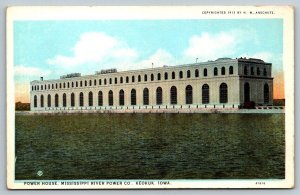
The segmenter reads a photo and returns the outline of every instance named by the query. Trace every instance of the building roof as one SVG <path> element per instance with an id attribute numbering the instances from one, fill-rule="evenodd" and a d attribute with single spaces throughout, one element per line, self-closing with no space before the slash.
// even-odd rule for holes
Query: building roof
<path id="1" fill-rule="evenodd" d="M 68 75 L 71 75 L 76 74 L 76 77 L 78 77 L 96 76 L 103 75 L 109 75 L 117 73 L 130 73 L 144 71 L 160 71 L 161 69 L 166 70 L 170 69 L 174 70 L 174 68 L 178 69 L 184 67 L 189 67 L 207 65 L 222 65 L 230 63 L 236 63 L 240 62 L 247 63 L 253 63 L 260 64 L 271 65 L 271 63 L 267 63 L 260 59 L 252 58 L 241 58 L 243 57 L 233 59 L 228 57 L 224 57 L 216 59 L 215 61 L 210 60 L 205 62 L 200 62 L 187 64 L 173 65 L 164 65 L 161 67 L 149 68 L 143 69 L 129 70 L 117 72 L 117 69 L 112 69 L 116 71 L 108 72 L 106 72 L 102 70 L 100 71 L 95 71 L 95 74 L 89 75 L 82 75 L 79 73 L 73 73 L 61 76 L 61 78 L 59 79 L 51 79 L 47 81 L 51 81 L 63 79 L 72 78 L 74 77 L 68 77 Z M 39 80 L 35 80 L 31 82 L 35 82 Z M 104 72 L 101 74 L 99 73 Z"/>

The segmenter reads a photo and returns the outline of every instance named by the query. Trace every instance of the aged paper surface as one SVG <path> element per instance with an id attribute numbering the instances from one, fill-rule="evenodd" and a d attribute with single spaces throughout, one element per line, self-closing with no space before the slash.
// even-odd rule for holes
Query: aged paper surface
<path id="1" fill-rule="evenodd" d="M 150 6 L 106 7 L 11 7 L 7 9 L 7 183 L 8 189 L 117 189 L 194 188 L 292 188 L 294 184 L 294 9 L 289 6 Z"/>

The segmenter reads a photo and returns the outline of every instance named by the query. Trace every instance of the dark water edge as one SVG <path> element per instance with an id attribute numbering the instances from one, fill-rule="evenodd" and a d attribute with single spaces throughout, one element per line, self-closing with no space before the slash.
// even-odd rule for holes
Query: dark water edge
<path id="1" fill-rule="evenodd" d="M 283 179 L 285 174 L 285 165 L 284 114 L 78 114 L 76 115 L 16 115 L 16 157 L 15 176 L 16 180 L 37 179 L 169 179 Z M 36 175 L 39 170 L 44 171 L 42 176 Z"/>

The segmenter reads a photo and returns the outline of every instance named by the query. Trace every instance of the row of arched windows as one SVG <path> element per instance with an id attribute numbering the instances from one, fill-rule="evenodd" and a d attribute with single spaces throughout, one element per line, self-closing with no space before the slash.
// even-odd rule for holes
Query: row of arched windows
<path id="1" fill-rule="evenodd" d="M 185 89 L 185 104 L 193 104 L 193 89 L 191 85 L 187 85 Z M 227 103 L 228 99 L 227 84 L 223 83 L 220 86 L 220 103 Z M 209 104 L 209 85 L 205 83 L 202 87 L 202 104 Z M 170 89 L 170 104 L 177 104 L 177 87 L 173 85 Z M 163 102 L 163 91 L 161 87 L 156 87 L 156 104 L 160 106 Z M 137 105 L 136 89 L 132 89 L 130 93 L 130 105 Z M 149 89 L 144 87 L 143 94 L 143 105 L 149 105 Z M 124 91 L 122 88 L 119 92 L 119 105 L 124 107 L 125 103 L 125 96 Z M 114 95 L 112 89 L 108 93 L 108 105 L 111 106 L 114 104 L 113 99 Z M 88 92 L 88 106 L 94 106 L 93 97 L 93 92 Z M 99 90 L 98 95 L 98 106 L 103 106 L 103 92 Z M 82 107 L 84 106 L 84 96 L 83 92 L 80 92 L 79 97 L 79 106 Z M 63 107 L 67 107 L 67 98 L 65 93 L 62 95 Z M 75 107 L 75 94 L 71 92 L 71 107 Z M 59 107 L 59 97 L 56 93 L 54 99 L 55 103 L 55 107 Z M 51 108 L 51 95 L 49 94 L 47 98 L 47 106 Z M 44 97 L 45 96 L 41 95 L 40 102 L 41 107 L 44 107 Z M 35 94 L 34 99 L 34 107 L 37 107 L 37 97 Z"/>
<path id="2" fill-rule="evenodd" d="M 127 76 L 125 77 L 119 77 L 115 77 L 113 82 L 113 78 L 96 79 L 92 80 L 78 81 L 50 84 L 32 86 L 32 90 L 42 90 L 53 89 L 70 88 L 88 86 L 106 85 L 109 84 L 118 84 L 118 82 L 121 84 L 125 82 L 126 83 L 132 83 L 136 82 L 136 76 Z M 164 74 L 158 73 L 156 74 L 156 78 L 158 81 L 163 79 L 168 81 L 169 77 L 169 73 L 165 72 Z M 199 69 L 195 69 L 193 74 L 195 78 L 198 78 L 200 75 Z M 191 78 L 192 74 L 191 70 L 187 70 L 186 73 L 186 78 Z M 207 68 L 204 68 L 203 73 L 203 77 L 207 77 L 208 76 L 208 72 Z M 179 79 L 183 79 L 183 77 L 184 71 L 179 71 L 178 77 Z M 171 78 L 169 79 L 176 79 L 176 73 L 174 70 L 171 74 Z M 225 75 L 226 71 L 225 67 L 221 67 L 221 75 Z M 150 81 L 154 81 L 155 79 L 155 74 L 152 73 L 150 76 Z M 214 69 L 214 76 L 218 76 L 218 69 L 216 66 Z M 137 82 L 142 82 L 142 76 L 138 74 L 137 78 Z M 148 81 L 148 76 L 146 73 L 143 77 L 143 81 L 146 82 Z M 233 66 L 229 66 L 229 74 L 233 74 Z"/>
<path id="3" fill-rule="evenodd" d="M 249 74 L 248 72 L 250 67 L 250 75 L 253 75 L 251 76 L 255 75 L 255 68 L 253 67 L 244 66 L 244 75 L 248 75 Z M 259 76 L 261 75 L 261 71 L 259 67 L 257 67 L 256 70 L 256 75 Z M 267 71 L 265 67 L 263 70 L 263 76 L 267 76 Z"/>
<path id="4" fill-rule="evenodd" d="M 225 75 L 226 74 L 226 70 L 225 67 L 222 67 L 221 70 L 221 75 Z M 218 69 L 216 66 L 214 69 L 214 76 L 218 76 Z M 232 75 L 233 73 L 233 68 L 231 65 L 229 68 L 229 74 Z"/>
<path id="5" fill-rule="evenodd" d="M 220 103 L 228 103 L 228 87 L 226 83 L 222 83 L 219 88 L 219 99 Z M 191 85 L 187 85 L 185 89 L 185 104 L 193 104 L 193 89 Z M 209 96 L 209 85 L 205 83 L 202 87 L 202 104 L 209 104 L 210 101 Z M 177 89 L 175 85 L 170 88 L 170 104 L 177 104 Z M 157 87 L 156 92 L 156 104 L 161 105 L 163 101 L 163 91 L 161 87 Z M 244 85 L 244 101 L 246 102 L 250 101 L 250 86 L 247 81 Z M 264 103 L 269 103 L 269 98 L 270 94 L 269 90 L 269 86 L 266 82 L 263 89 L 264 99 Z M 149 89 L 144 87 L 143 94 L 143 105 L 149 105 Z M 125 94 L 123 88 L 119 92 L 119 105 L 124 107 L 125 103 Z M 130 93 L 130 105 L 136 105 L 136 89 L 132 89 Z M 108 105 L 111 106 L 113 105 L 113 92 L 111 89 L 108 93 Z M 98 106 L 103 106 L 103 92 L 99 90 L 98 95 Z M 93 97 L 93 92 L 89 92 L 88 97 L 88 106 L 94 106 Z M 79 106 L 82 107 L 84 106 L 84 95 L 82 91 L 79 95 Z M 62 97 L 63 107 L 67 107 L 67 95 L 64 93 Z M 54 102 L 55 107 L 59 107 L 59 98 L 58 94 L 55 94 Z M 71 107 L 75 107 L 75 94 L 71 92 Z M 51 108 L 51 96 L 50 93 L 47 97 L 47 106 Z M 44 97 L 45 96 L 41 95 L 40 100 L 40 106 L 44 108 Z M 37 94 L 34 97 L 34 107 L 37 107 Z"/>

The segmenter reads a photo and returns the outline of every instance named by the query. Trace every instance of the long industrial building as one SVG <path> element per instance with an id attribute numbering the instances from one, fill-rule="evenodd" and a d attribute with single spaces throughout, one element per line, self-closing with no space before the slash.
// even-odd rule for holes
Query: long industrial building
<path id="1" fill-rule="evenodd" d="M 173 66 L 166 65 L 162 67 L 137 70 L 123 71 L 119 72 L 115 69 L 97 71 L 92 75 L 82 75 L 79 73 L 67 74 L 56 80 L 48 80 L 41 78 L 30 83 L 31 111 L 57 112 L 64 111 L 80 111 L 84 110 L 103 111 L 108 110 L 112 111 L 124 110 L 122 111 L 157 110 L 161 109 L 168 110 L 193 109 L 193 110 L 218 108 L 219 109 L 238 109 L 248 102 L 253 102 L 257 105 L 273 105 L 273 91 L 272 64 L 259 59 L 249 58 L 238 58 L 234 59 L 228 58 L 220 58 L 214 61 L 211 61 Z"/>

